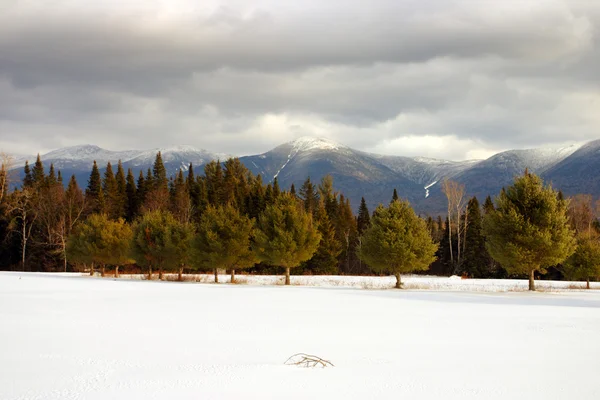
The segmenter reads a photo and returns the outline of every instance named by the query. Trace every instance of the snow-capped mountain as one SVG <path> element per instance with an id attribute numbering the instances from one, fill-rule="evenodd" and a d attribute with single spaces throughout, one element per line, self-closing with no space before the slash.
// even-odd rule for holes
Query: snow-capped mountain
<path id="1" fill-rule="evenodd" d="M 299 189 L 308 176 L 317 185 L 322 177 L 329 174 L 334 178 L 334 187 L 348 197 L 356 209 L 363 195 L 371 209 L 380 203 L 388 203 L 395 187 L 402 198 L 408 199 L 419 212 L 433 214 L 442 213 L 447 205 L 440 188 L 443 178 L 450 178 L 465 184 L 467 196 L 477 195 L 481 200 L 488 195 L 495 196 L 503 186 L 509 185 L 515 176 L 523 173 L 526 168 L 550 181 L 568 195 L 579 193 L 600 194 L 600 179 L 596 179 L 596 173 L 600 168 L 600 140 L 580 146 L 575 145 L 561 148 L 514 150 L 499 153 L 485 160 L 453 161 L 417 157 L 387 156 L 368 153 L 323 138 L 303 137 L 281 145 L 263 154 L 241 157 L 241 161 L 255 174 L 261 174 L 265 182 L 272 182 L 276 177 L 282 188 L 288 188 L 293 184 Z M 136 175 L 151 167 L 159 150 L 167 169 L 172 176 L 179 170 L 187 171 L 190 162 L 197 168 L 196 173 L 202 173 L 202 165 L 212 160 L 226 160 L 230 155 L 195 148 L 190 146 L 178 146 L 148 150 L 111 151 L 92 145 L 83 145 L 59 149 L 41 156 L 46 166 L 53 162 L 56 169 L 60 169 L 65 179 L 74 173 L 82 187 L 86 185 L 93 161 L 96 160 L 102 170 L 108 161 L 114 164 L 121 160 L 125 168 L 131 168 Z M 16 167 L 22 169 L 24 158 L 15 162 Z M 31 164 L 36 157 L 27 157 Z"/>

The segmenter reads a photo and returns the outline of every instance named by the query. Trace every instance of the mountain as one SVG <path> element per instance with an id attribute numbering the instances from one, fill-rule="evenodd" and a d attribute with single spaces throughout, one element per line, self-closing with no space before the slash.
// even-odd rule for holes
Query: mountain
<path id="1" fill-rule="evenodd" d="M 101 173 L 105 171 L 107 163 L 111 162 L 116 173 L 116 165 L 120 159 L 126 172 L 129 167 L 133 170 L 136 180 L 140 170 L 144 172 L 153 165 L 156 155 L 160 150 L 163 162 L 168 173 L 173 175 L 180 169 L 187 171 L 190 163 L 196 166 L 200 166 L 212 160 L 226 159 L 232 156 L 222 153 L 214 153 L 206 150 L 184 145 L 165 148 L 158 148 L 145 150 L 109 151 L 94 145 L 79 145 L 59 149 L 40 156 L 46 167 L 53 163 L 56 170 L 60 170 L 66 183 L 71 175 L 75 175 L 81 187 L 86 186 L 88 181 L 93 162 L 96 161 Z M 18 158 L 14 164 L 21 171 L 26 159 L 31 165 L 36 161 L 36 156 Z"/>
<path id="2" fill-rule="evenodd" d="M 600 179 L 595 175 L 600 168 L 600 140 L 590 142 L 582 146 L 504 151 L 484 160 L 453 161 L 416 157 L 393 156 L 372 154 L 321 138 L 304 137 L 281 145 L 265 153 L 239 158 L 253 173 L 262 175 L 264 182 L 272 182 L 276 177 L 281 188 L 288 188 L 293 184 L 299 189 L 308 176 L 316 185 L 327 173 L 334 178 L 334 187 L 350 199 L 356 210 L 363 195 L 372 211 L 378 203 L 389 203 L 395 187 L 401 197 L 408 199 L 418 212 L 435 215 L 445 213 L 446 199 L 441 190 L 441 181 L 445 178 L 451 178 L 465 185 L 467 197 L 477 195 L 481 200 L 488 195 L 495 196 L 503 186 L 511 184 L 515 176 L 523 173 L 526 167 L 569 195 L 585 193 L 600 196 Z M 114 164 L 121 160 L 125 168 L 132 168 L 136 174 L 151 167 L 159 150 L 167 169 L 172 176 L 180 169 L 186 171 L 190 162 L 194 164 L 197 173 L 202 173 L 202 166 L 211 160 L 224 160 L 230 156 L 188 146 L 178 146 L 167 148 L 147 150 L 110 151 L 91 144 L 60 149 L 41 156 L 46 166 L 52 163 L 61 170 L 66 181 L 71 174 L 75 174 L 81 186 L 86 186 L 93 160 L 97 161 L 100 168 L 104 168 L 109 161 Z M 15 163 L 21 171 L 25 159 L 20 159 Z M 35 161 L 35 157 L 29 157 L 30 164 Z"/>

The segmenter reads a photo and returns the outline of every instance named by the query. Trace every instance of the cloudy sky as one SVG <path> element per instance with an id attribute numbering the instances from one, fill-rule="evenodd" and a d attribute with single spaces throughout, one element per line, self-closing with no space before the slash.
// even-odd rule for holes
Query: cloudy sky
<path id="1" fill-rule="evenodd" d="M 299 1 L 263 0 L 204 1 L 190 0 L 94 0 L 0 0 L 0 150 L 23 155 L 89 142 L 113 150 L 150 148 L 184 144 L 237 155 L 257 154 L 300 136 L 326 137 L 358 149 L 389 154 L 416 155 L 453 159 L 481 158 L 505 149 L 563 145 L 600 138 L 600 2 L 593 0 L 379 0 L 305 0 Z"/>

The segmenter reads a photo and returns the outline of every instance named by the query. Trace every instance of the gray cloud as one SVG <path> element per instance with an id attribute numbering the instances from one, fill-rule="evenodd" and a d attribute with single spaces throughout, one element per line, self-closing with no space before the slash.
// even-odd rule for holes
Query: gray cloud
<path id="1" fill-rule="evenodd" d="M 22 153 L 87 142 L 115 149 L 163 146 L 184 143 L 235 154 L 262 152 L 281 142 L 304 134 L 325 136 L 363 149 L 383 149 L 387 143 L 413 143 L 407 148 L 389 147 L 401 154 L 413 153 L 450 158 L 468 158 L 470 154 L 594 139 L 598 137 L 600 90 L 598 83 L 600 7 L 589 2 L 551 0 L 519 3 L 456 1 L 377 1 L 367 6 L 357 1 L 332 1 L 325 7 L 313 0 L 292 7 L 269 1 L 213 3 L 209 9 L 198 9 L 192 1 L 148 2 L 148 7 L 119 9 L 109 0 L 100 1 L 91 9 L 75 9 L 76 1 L 58 0 L 36 6 L 8 2 L 0 16 L 0 148 Z M 437 148 L 418 137 L 443 138 L 450 148 Z"/>

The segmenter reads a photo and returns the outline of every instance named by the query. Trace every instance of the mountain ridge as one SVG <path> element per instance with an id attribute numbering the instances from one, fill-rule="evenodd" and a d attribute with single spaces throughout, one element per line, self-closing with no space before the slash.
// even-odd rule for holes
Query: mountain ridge
<path id="1" fill-rule="evenodd" d="M 439 184 L 445 178 L 451 178 L 465 184 L 467 195 L 482 197 L 497 194 L 502 187 L 511 183 L 515 175 L 521 174 L 526 168 L 552 182 L 568 194 L 578 190 L 591 189 L 593 195 L 600 195 L 600 180 L 593 179 L 591 183 L 582 182 L 593 175 L 594 168 L 600 168 L 600 139 L 583 144 L 562 147 L 512 150 L 501 152 L 482 160 L 455 161 L 440 159 L 375 154 L 355 149 L 328 139 L 312 137 L 303 137 L 287 142 L 261 154 L 239 157 L 249 170 L 256 174 L 261 174 L 266 183 L 277 178 L 281 187 L 289 188 L 293 183 L 298 189 L 308 176 L 316 183 L 325 175 L 333 175 L 335 188 L 350 198 L 355 210 L 363 196 L 371 208 L 380 203 L 388 203 L 394 188 L 420 212 L 439 214 L 445 210 L 445 200 Z M 132 168 L 136 174 L 151 167 L 157 152 L 161 152 L 166 169 L 172 176 L 179 170 L 187 171 L 190 162 L 198 168 L 212 160 L 226 160 L 230 155 L 184 145 L 146 150 L 110 151 L 95 145 L 88 144 L 57 149 L 40 156 L 46 165 L 52 164 L 63 172 L 63 176 L 75 175 L 82 186 L 86 184 L 93 160 L 97 161 L 102 170 L 108 162 L 116 164 L 120 158 L 125 169 Z M 32 163 L 36 157 L 25 157 L 16 161 L 16 168 L 21 168 L 27 158 Z"/>

